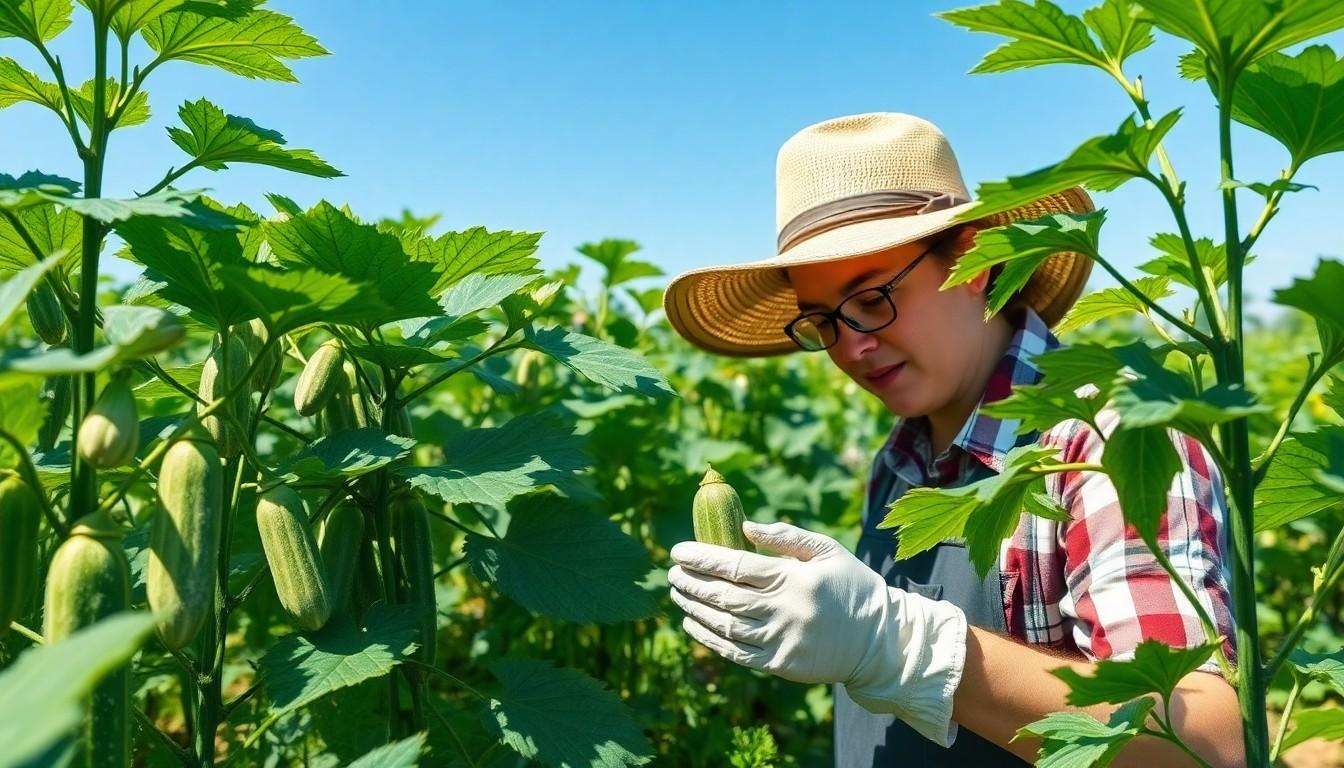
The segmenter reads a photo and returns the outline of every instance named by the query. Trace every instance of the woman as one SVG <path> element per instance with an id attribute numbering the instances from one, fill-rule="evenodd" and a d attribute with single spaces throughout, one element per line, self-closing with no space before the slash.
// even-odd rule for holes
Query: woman
<path id="1" fill-rule="evenodd" d="M 1087 675 L 1096 660 L 1128 658 L 1142 640 L 1153 638 L 1176 647 L 1198 647 L 1205 639 L 1195 610 L 1122 517 L 1115 489 L 1104 473 L 1052 474 L 1046 488 L 1071 519 L 1060 523 L 1024 514 L 987 579 L 976 575 L 963 544 L 947 541 L 912 559 L 893 563 L 894 537 L 876 529 L 890 503 L 915 486 L 959 486 L 999 472 L 1006 452 L 1030 442 L 1058 448 L 1062 461 L 1099 463 L 1103 439 L 1081 421 L 1064 422 L 1044 434 L 1015 435 L 1018 423 L 991 418 L 981 407 L 1041 378 L 1033 356 L 1060 344 L 1048 330 L 1078 298 L 1092 264 L 1080 254 L 1062 253 L 1047 258 L 1005 310 L 985 319 L 986 298 L 997 269 L 948 290 L 941 288 L 957 258 L 972 247 L 977 229 L 1054 213 L 1092 211 L 1088 195 L 1076 187 L 986 219 L 959 225 L 953 219 L 972 205 L 950 145 L 935 125 L 909 114 L 875 113 L 827 120 L 794 134 L 779 151 L 777 170 L 777 255 L 764 261 L 693 270 L 674 278 L 664 299 L 670 323 L 689 341 L 717 355 L 756 356 L 820 350 L 899 419 L 871 470 L 857 557 L 829 537 L 782 523 L 743 526 L 750 541 L 786 557 L 770 557 L 692 542 L 677 543 L 668 577 L 688 635 L 729 660 L 803 683 L 835 683 L 835 754 L 837 766 L 1018 765 L 1035 758 L 1038 740 L 1011 740 L 1019 727 L 1066 707 L 1067 686 L 1049 671 L 1066 664 Z M 1183 466 L 1173 484 L 1163 528 L 1167 554 L 1226 637 L 1233 635 L 1226 567 L 1222 479 L 1197 440 L 1172 432 Z M 1185 742 L 1213 764 L 1242 764 L 1236 695 L 1212 662 L 1184 679 L 1170 706 L 1173 725 Z M 1188 759 L 1167 741 L 1142 736 L 1126 747 L 1113 765 L 1179 765 Z M 1105 409 L 1098 426 L 1109 434 L 1117 418 Z M 1114 707 L 1087 710 L 1104 723 Z"/>

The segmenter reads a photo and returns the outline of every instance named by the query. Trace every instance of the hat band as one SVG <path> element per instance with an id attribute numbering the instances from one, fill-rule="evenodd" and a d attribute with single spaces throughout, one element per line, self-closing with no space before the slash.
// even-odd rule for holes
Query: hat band
<path id="1" fill-rule="evenodd" d="M 926 214 L 970 202 L 956 193 L 913 190 L 882 190 L 848 196 L 817 205 L 798 214 L 781 229 L 777 239 L 778 252 L 782 253 L 797 244 L 823 232 L 853 223 L 875 219 L 901 217 Z"/>

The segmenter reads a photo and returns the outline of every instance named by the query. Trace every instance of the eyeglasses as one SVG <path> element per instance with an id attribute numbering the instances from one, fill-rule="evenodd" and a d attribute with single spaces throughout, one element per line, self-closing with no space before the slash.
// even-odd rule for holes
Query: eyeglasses
<path id="1" fill-rule="evenodd" d="M 834 345 L 838 339 L 837 319 L 843 320 L 847 326 L 859 332 L 870 333 L 886 327 L 897 318 L 897 309 L 890 295 L 894 288 L 923 258 L 941 243 L 935 242 L 886 284 L 860 291 L 844 299 L 835 309 L 828 312 L 803 313 L 784 327 L 784 332 L 804 351 L 821 351 Z"/>

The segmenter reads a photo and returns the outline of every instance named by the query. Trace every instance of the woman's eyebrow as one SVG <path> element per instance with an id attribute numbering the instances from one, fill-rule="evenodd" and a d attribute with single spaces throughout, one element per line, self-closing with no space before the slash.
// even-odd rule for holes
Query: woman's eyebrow
<path id="1" fill-rule="evenodd" d="M 860 285 L 872 279 L 874 276 L 891 271 L 889 269 L 881 267 L 877 267 L 864 272 L 850 279 L 846 284 L 841 287 L 840 293 L 847 296 L 851 293 Z M 829 309 L 826 306 L 810 302 L 800 302 L 798 305 L 800 311 L 806 311 L 814 309 L 819 310 Z"/>

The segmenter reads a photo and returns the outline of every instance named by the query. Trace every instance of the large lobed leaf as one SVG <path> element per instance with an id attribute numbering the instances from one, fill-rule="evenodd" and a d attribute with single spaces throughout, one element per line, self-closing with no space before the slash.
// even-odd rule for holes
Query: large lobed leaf
<path id="1" fill-rule="evenodd" d="M 262 224 L 267 240 L 281 264 L 316 268 L 324 272 L 343 275 L 353 281 L 367 284 L 391 310 L 380 322 L 390 322 L 398 319 L 438 315 L 441 311 L 431 294 L 439 275 L 432 264 L 409 258 L 396 237 L 380 231 L 373 225 L 360 223 L 325 200 L 301 215 L 292 216 L 283 221 L 267 221 Z"/>
<path id="2" fill-rule="evenodd" d="M 1144 20 L 1169 33 L 1193 42 L 1207 56 L 1214 73 L 1219 76 L 1238 72 L 1268 54 L 1344 27 L 1344 5 L 1335 0 L 1137 0 L 1144 10 Z"/>
<path id="3" fill-rule="evenodd" d="M 242 16 L 234 16 L 226 10 L 216 13 L 205 14 L 201 4 L 194 4 L 191 11 L 181 10 L 161 14 L 147 23 L 141 31 L 146 42 L 158 55 L 156 60 L 180 60 L 217 67 L 234 74 L 250 78 L 297 82 L 297 78 L 282 60 L 324 55 L 328 52 L 294 23 L 290 17 L 264 8 L 250 8 Z"/>
<path id="4" fill-rule="evenodd" d="M 286 635 L 270 647 L 260 660 L 259 667 L 270 702 L 272 718 L 278 718 L 332 692 L 388 673 L 414 650 L 418 631 L 414 611 L 408 606 L 389 607 L 380 603 L 371 608 L 364 629 L 358 628 L 348 616 L 338 614 L 316 633 Z"/>
<path id="5" fill-rule="evenodd" d="M 574 473 L 588 466 L 588 459 L 582 451 L 583 439 L 574 433 L 574 424 L 545 411 L 515 417 L 499 427 L 466 430 L 454 436 L 442 448 L 448 463 L 435 467 L 410 467 L 397 470 L 411 485 L 450 503 L 477 503 L 503 509 L 509 500 L 540 486 L 550 484 L 571 495 L 581 489 Z"/>
<path id="6" fill-rule="evenodd" d="M 1317 156 L 1344 150 L 1344 59 L 1338 58 L 1327 45 L 1313 45 L 1293 56 L 1277 53 L 1267 55 L 1237 79 L 1232 114 L 1235 119 L 1275 138 L 1289 151 L 1294 168 Z"/>
<path id="7" fill-rule="evenodd" d="M 537 330 L 529 326 L 526 331 L 527 340 L 533 348 L 545 353 L 589 380 L 618 392 L 639 394 L 657 398 L 677 395 L 662 373 L 633 351 L 598 339 L 558 327 Z"/>
<path id="8" fill-rule="evenodd" d="M 1042 741 L 1036 764 L 1039 768 L 1100 768 L 1110 764 L 1121 749 L 1142 731 L 1154 704 L 1153 700 L 1145 698 L 1129 702 L 1116 710 L 1105 725 L 1088 714 L 1076 712 L 1056 712 L 1019 729 L 1013 740 L 1027 736 L 1041 737 Z"/>
<path id="9" fill-rule="evenodd" d="M 378 429 L 370 427 L 360 429 L 341 431 L 327 435 L 304 447 L 285 468 L 285 472 L 306 479 L 353 478 L 369 473 L 409 455 L 417 442 L 411 438 L 387 434 Z"/>
<path id="10" fill-rule="evenodd" d="M 1046 195 L 1060 192 L 1077 185 L 1084 185 L 1093 190 L 1112 191 L 1131 179 L 1152 175 L 1147 163 L 1165 135 L 1179 119 L 1179 110 L 1174 110 L 1156 120 L 1152 128 L 1130 116 L 1119 127 L 1115 133 L 1087 140 L 1062 161 L 1022 176 L 1010 177 L 1004 181 L 984 182 L 977 187 L 978 204 L 957 216 L 957 221 L 969 221 L 1030 203 Z"/>
<path id="11" fill-rule="evenodd" d="M 1173 648 L 1157 640 L 1148 639 L 1138 645 L 1131 660 L 1119 661 L 1108 659 L 1097 662 L 1092 675 L 1084 676 L 1070 667 L 1063 667 L 1052 670 L 1052 674 L 1066 682 L 1070 688 L 1066 701 L 1071 706 L 1084 707 L 1102 703 L 1119 704 L 1153 693 L 1168 698 L 1181 680 L 1196 670 L 1210 658 L 1217 648 L 1216 644 L 1201 645 L 1191 648 Z"/>
<path id="12" fill-rule="evenodd" d="M 1029 445 L 1016 448 L 1005 455 L 1003 470 L 985 479 L 955 488 L 914 488 L 890 505 L 890 511 L 878 525 L 878 529 L 899 528 L 896 559 L 907 559 L 950 539 L 965 539 L 977 573 L 986 574 L 997 558 L 1002 540 L 1012 533 L 1024 511 L 1055 519 L 1068 520 L 1067 513 L 1044 497 L 1043 477 L 1032 469 L 1057 457 L 1057 448 Z"/>
<path id="13" fill-rule="evenodd" d="M 195 164 L 211 170 L 224 170 L 231 161 L 259 164 L 319 177 L 330 178 L 345 175 L 306 149 L 286 149 L 283 135 L 278 132 L 260 127 L 247 118 L 227 114 L 220 108 L 204 99 L 186 103 L 179 108 L 179 115 L 186 128 L 169 127 L 168 132 L 173 142 L 192 157 Z"/>
<path id="14" fill-rule="evenodd" d="M 580 623 L 629 621 L 657 614 L 657 602 L 639 584 L 651 566 L 649 556 L 645 548 L 603 515 L 574 508 L 572 501 L 547 494 L 531 494 L 512 503 L 508 530 L 502 538 L 468 534 L 463 550 L 477 578 L 494 584 L 499 590 L 532 612 Z"/>
<path id="15" fill-rule="evenodd" d="M 19 37 L 35 44 L 40 44 L 57 36 L 70 25 L 73 6 L 70 0 L 4 0 L 0 5 L 0 38 L 9 37 Z"/>
<path id="16" fill-rule="evenodd" d="M 1096 259 L 1099 251 L 1099 230 L 1105 218 L 1104 209 L 1084 214 L 1060 213 L 986 229 L 977 233 L 974 247 L 959 258 L 942 287 L 946 289 L 970 281 L 980 273 L 998 264 L 1006 265 L 996 279 L 985 309 L 986 319 L 998 313 L 1017 292 L 1025 286 L 1038 266 L 1051 256 L 1063 252 L 1075 252 Z"/>
<path id="17" fill-rule="evenodd" d="M 1146 314 L 1149 310 L 1145 303 L 1124 287 L 1113 287 L 1098 291 L 1081 298 L 1058 324 L 1054 330 L 1056 334 L 1062 334 L 1088 326 L 1110 317 L 1132 313 Z M 1134 287 L 1144 296 L 1155 301 L 1171 296 L 1173 292 L 1169 286 L 1170 280 L 1165 277 L 1145 277 L 1134 281 Z"/>
<path id="18" fill-rule="evenodd" d="M 618 768 L 649 763 L 654 753 L 632 712 L 601 683 L 574 669 L 557 668 L 545 661 L 518 658 L 500 660 L 490 665 L 490 669 L 503 686 L 503 693 L 490 700 L 488 711 L 482 711 L 482 720 L 490 732 L 525 758 L 538 760 L 548 766 L 591 766 L 595 768 Z"/>
<path id="19" fill-rule="evenodd" d="M 1289 438 L 1282 443 L 1264 477 L 1255 490 L 1254 524 L 1256 531 L 1269 530 L 1341 505 L 1344 501 L 1344 497 L 1323 488 L 1317 481 L 1318 473 L 1326 469 L 1329 462 L 1325 455 L 1294 438 Z"/>

